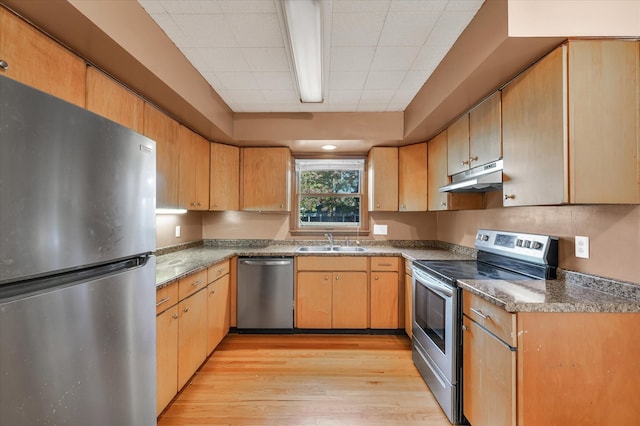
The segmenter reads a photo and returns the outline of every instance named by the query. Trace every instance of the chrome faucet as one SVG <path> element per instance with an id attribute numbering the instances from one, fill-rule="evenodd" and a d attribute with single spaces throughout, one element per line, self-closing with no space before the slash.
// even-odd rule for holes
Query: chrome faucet
<path id="1" fill-rule="evenodd" d="M 333 239 L 333 235 L 330 233 L 325 233 L 324 236 L 328 239 L 329 243 L 331 249 L 333 249 L 333 244 L 334 246 Z"/>

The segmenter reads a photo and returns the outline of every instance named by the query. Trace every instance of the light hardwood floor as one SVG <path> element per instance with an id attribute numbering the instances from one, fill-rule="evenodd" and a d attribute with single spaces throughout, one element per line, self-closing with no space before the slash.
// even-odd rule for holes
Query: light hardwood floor
<path id="1" fill-rule="evenodd" d="M 411 361 L 410 340 L 405 336 L 337 335 L 247 335 L 229 334 L 191 381 L 159 418 L 159 425 L 399 425 L 446 426 L 450 425 Z"/>

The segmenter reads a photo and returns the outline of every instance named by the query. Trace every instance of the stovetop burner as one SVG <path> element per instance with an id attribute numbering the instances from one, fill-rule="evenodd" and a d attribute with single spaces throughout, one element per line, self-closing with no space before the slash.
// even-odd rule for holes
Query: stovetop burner
<path id="1" fill-rule="evenodd" d="M 522 280 L 533 279 L 533 277 L 495 267 L 495 266 L 474 260 L 452 260 L 448 261 L 415 261 L 414 264 L 429 274 L 434 275 L 439 279 L 447 282 L 451 285 L 455 284 L 456 280 L 470 279 L 479 280 L 489 279 L 494 280 Z"/>

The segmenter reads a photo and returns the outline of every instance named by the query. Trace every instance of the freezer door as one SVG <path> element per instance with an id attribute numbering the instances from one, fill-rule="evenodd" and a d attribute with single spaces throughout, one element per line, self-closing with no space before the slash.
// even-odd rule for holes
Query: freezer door
<path id="1" fill-rule="evenodd" d="M 85 265 L 94 265 L 153 251 L 155 247 L 155 142 L 139 134 L 90 112 L 4 77 L 0 76 L 0 284 L 72 269 Z"/>
<path id="2" fill-rule="evenodd" d="M 155 284 L 155 258 L 151 257 L 146 264 L 127 271 L 117 272 L 85 282 L 73 283 L 45 290 L 30 296 L 0 302 L 0 425 L 64 424 L 69 425 L 156 425 Z"/>

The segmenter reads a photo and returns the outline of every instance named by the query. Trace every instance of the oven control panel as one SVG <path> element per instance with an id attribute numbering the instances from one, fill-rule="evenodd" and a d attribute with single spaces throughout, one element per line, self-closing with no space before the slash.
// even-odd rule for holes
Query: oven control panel
<path id="1" fill-rule="evenodd" d="M 515 257 L 536 263 L 545 264 L 553 263 L 553 257 L 557 257 L 557 249 L 558 239 L 551 236 L 483 229 L 479 229 L 476 236 L 475 245 L 476 249 L 487 252 Z"/>

